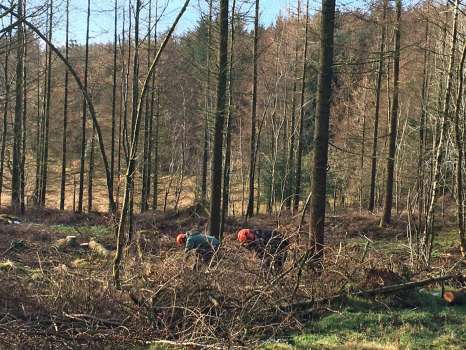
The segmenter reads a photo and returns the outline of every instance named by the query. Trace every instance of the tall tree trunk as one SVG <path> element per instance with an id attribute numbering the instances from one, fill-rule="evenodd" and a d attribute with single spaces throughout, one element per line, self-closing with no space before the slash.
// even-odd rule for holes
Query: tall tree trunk
<path id="1" fill-rule="evenodd" d="M 457 209 L 457 223 L 459 232 L 460 244 L 460 249 L 463 257 L 466 257 L 466 242 L 464 220 L 464 200 L 463 177 L 463 164 L 464 152 L 463 148 L 464 134 L 464 129 L 461 135 L 459 116 L 461 108 L 462 100 L 464 97 L 464 90 L 463 86 L 464 78 L 464 68 L 466 56 L 466 42 L 463 47 L 460 65 L 458 71 L 458 77 L 459 81 L 458 86 L 458 91 L 454 115 L 456 149 L 457 147 L 458 157 L 456 167 Z"/>
<path id="2" fill-rule="evenodd" d="M 160 123 L 159 125 L 160 112 L 159 114 L 160 108 L 160 92 L 157 92 L 157 106 L 156 111 L 154 117 L 155 118 L 154 123 L 154 152 L 153 175 L 153 185 L 152 190 L 153 188 L 152 203 L 152 210 L 156 210 L 158 202 L 158 171 L 159 165 L 158 167 L 159 161 L 159 129 Z"/>
<path id="3" fill-rule="evenodd" d="M 65 72 L 64 101 L 63 128 L 62 156 L 61 178 L 60 197 L 60 210 L 64 210 L 65 204 L 66 177 L 67 150 L 67 138 L 68 116 L 68 103 L 69 73 L 67 69 Z M 65 57 L 67 61 L 69 58 L 69 0 L 66 0 L 66 22 Z"/>
<path id="4" fill-rule="evenodd" d="M 124 139 L 124 129 L 123 124 L 124 120 L 124 114 L 126 110 L 126 83 L 125 74 L 126 70 L 125 59 L 125 16 L 126 12 L 123 7 L 122 16 L 122 28 L 120 45 L 121 65 L 121 92 L 119 117 L 118 140 L 118 156 L 117 160 L 118 176 L 116 194 L 117 207 L 120 208 L 120 199 L 121 169 L 123 148 L 125 140 Z"/>
<path id="5" fill-rule="evenodd" d="M 315 143 L 313 166 L 313 172 L 311 188 L 312 195 L 311 204 L 310 232 L 311 238 L 314 242 L 313 248 L 315 256 L 319 261 L 323 262 L 324 246 L 324 231 L 326 199 L 327 177 L 328 151 L 330 111 L 332 91 L 333 69 L 332 70 L 334 52 L 333 48 L 334 40 L 335 0 L 322 0 L 321 28 L 320 51 L 320 65 L 319 69 L 315 131 L 314 143 Z"/>
<path id="6" fill-rule="evenodd" d="M 47 84 L 44 115 L 42 148 L 42 152 L 40 182 L 40 206 L 45 208 L 46 202 L 47 183 L 48 171 L 48 162 L 49 140 L 49 127 L 50 121 L 51 97 L 52 73 L 52 50 L 49 48 L 47 52 Z M 49 7 L 49 18 L 48 22 L 49 26 L 48 31 L 48 39 L 50 43 L 52 41 L 53 25 L 53 0 L 50 0 Z"/>
<path id="7" fill-rule="evenodd" d="M 424 51 L 423 66 L 423 77 L 421 97 L 422 101 L 420 117 L 419 136 L 418 173 L 417 184 L 418 206 L 418 222 L 419 228 L 417 232 L 416 242 L 419 242 L 419 232 L 422 230 L 425 210 L 425 200 L 424 179 L 425 177 L 423 165 L 425 155 L 426 141 L 425 130 L 426 132 L 426 122 L 428 103 L 428 84 L 429 80 L 428 75 L 428 47 L 426 47 Z M 429 41 L 429 21 L 426 19 L 425 31 L 425 35 L 424 39 L 427 46 Z"/>
<path id="8" fill-rule="evenodd" d="M 113 61 L 112 84 L 112 109 L 111 116 L 112 120 L 111 133 L 111 154 L 110 171 L 112 186 L 113 191 L 115 172 L 115 146 L 116 124 L 116 105 L 117 95 L 116 97 L 117 89 L 117 54 L 118 32 L 118 0 L 114 0 L 114 30 L 113 53 Z"/>
<path id="9" fill-rule="evenodd" d="M 151 130 L 152 110 L 151 106 L 153 85 L 149 87 L 151 93 L 147 95 L 145 103 L 144 133 L 143 165 L 142 176 L 141 203 L 141 212 L 148 211 L 148 197 L 150 190 L 150 166 L 151 150 L 150 146 Z M 152 2 L 149 0 L 148 28 L 147 37 L 147 69 L 150 69 L 151 46 L 151 38 L 152 30 L 151 26 L 152 14 Z"/>
<path id="10" fill-rule="evenodd" d="M 131 135 L 133 135 L 135 131 L 137 119 L 141 117 L 138 113 L 142 113 L 142 103 L 140 110 L 138 110 L 139 96 L 139 73 L 140 69 L 139 64 L 139 38 L 140 16 L 142 5 L 142 0 L 136 0 L 135 18 L 134 45 L 132 89 L 132 102 L 131 125 Z M 136 168 L 134 168 L 130 174 L 128 185 L 129 187 L 129 195 L 130 197 L 128 219 L 129 226 L 128 231 L 128 240 L 131 241 L 133 234 L 133 221 L 134 199 L 134 181 Z M 136 149 L 139 142 L 139 138 L 137 138 L 132 142 L 136 142 Z"/>
<path id="11" fill-rule="evenodd" d="M 42 143 L 42 131 L 43 107 L 41 110 L 41 72 L 38 68 L 36 77 L 37 85 L 37 102 L 36 100 L 37 108 L 36 138 L 35 142 L 36 148 L 36 158 L 35 181 L 35 185 L 33 197 L 34 207 L 39 205 L 40 178 L 41 161 Z M 41 62 L 41 50 L 39 47 L 37 54 L 38 60 L 38 65 L 40 68 Z M 46 66 L 45 68 L 44 75 L 46 75 Z M 43 80 L 46 82 L 46 79 Z"/>
<path id="12" fill-rule="evenodd" d="M 27 113 L 27 66 L 25 63 L 23 66 L 23 75 L 24 79 L 23 90 L 23 104 L 22 127 L 22 139 L 21 162 L 21 193 L 20 197 L 21 205 L 21 213 L 24 214 L 26 209 L 25 204 L 25 191 L 26 183 L 25 174 L 26 152 L 27 128 L 26 129 Z M 26 35 L 23 36 L 24 54 L 24 62 L 26 62 L 28 53 L 27 48 L 27 39 Z M 26 7 L 26 0 L 23 0 L 23 10 L 24 16 L 27 16 Z"/>
<path id="13" fill-rule="evenodd" d="M 24 43 L 24 27 L 23 23 L 20 23 L 17 30 L 16 51 L 16 76 L 15 97 L 16 95 L 14 120 L 13 159 L 11 206 L 15 212 L 19 212 L 21 208 L 21 201 L 20 197 L 21 193 L 21 157 L 22 135 L 23 99 L 24 69 L 24 52 L 25 48 Z M 23 0 L 18 0 L 18 14 L 21 18 L 23 15 Z"/>
<path id="14" fill-rule="evenodd" d="M 400 57 L 401 15 L 402 7 L 401 0 L 396 0 L 396 21 L 395 36 L 393 84 L 393 92 L 390 123 L 389 137 L 389 152 L 387 160 L 387 165 L 386 186 L 385 195 L 383 216 L 381 221 L 381 225 L 391 224 L 393 200 L 394 172 L 395 164 L 395 159 L 397 136 L 398 113 L 399 105 L 399 86 L 400 64 Z"/>
<path id="15" fill-rule="evenodd" d="M 290 131 L 290 140 L 288 156 L 287 163 L 286 186 L 286 194 L 285 203 L 287 209 L 291 210 L 293 196 L 294 180 L 294 174 L 295 176 L 294 168 L 295 143 L 296 127 L 296 105 L 297 83 L 297 70 L 298 64 L 299 42 L 299 38 L 298 33 L 296 35 L 295 52 L 293 72 L 292 104 L 291 112 Z M 300 0 L 298 0 L 297 19 L 298 24 L 300 20 L 300 14 L 301 4 Z"/>
<path id="16" fill-rule="evenodd" d="M 127 217 L 129 211 L 129 204 L 131 189 L 131 179 L 135 170 L 139 131 L 141 122 L 142 107 L 143 101 L 147 92 L 149 83 L 154 72 L 156 66 L 159 61 L 161 56 L 177 25 L 189 4 L 190 0 L 186 0 L 183 6 L 161 45 L 152 63 L 145 79 L 139 99 L 137 103 L 136 115 L 129 152 L 128 165 L 125 177 L 126 182 L 122 208 L 119 221 L 117 235 L 117 247 L 113 267 L 113 274 L 114 282 L 117 288 L 121 288 L 120 281 L 120 264 L 122 259 L 122 255 L 124 243 L 124 238 L 123 233 L 126 228 L 126 222 L 131 219 Z M 140 0 L 138 0 L 138 5 L 140 5 Z"/>
<path id="17" fill-rule="evenodd" d="M 77 210 L 80 214 L 83 210 L 83 205 L 84 183 L 85 161 L 86 139 L 87 110 L 87 104 L 84 99 L 83 105 L 81 143 L 80 170 L 79 183 L 78 204 L 78 208 Z M 86 35 L 85 52 L 84 83 L 84 88 L 87 92 L 88 84 L 88 72 L 89 50 L 89 40 L 90 18 L 90 0 L 88 0 L 87 3 Z"/>
<path id="18" fill-rule="evenodd" d="M 206 204 L 207 186 L 208 159 L 209 151 L 209 118 L 211 111 L 211 95 L 210 91 L 211 83 L 211 57 L 212 35 L 212 17 L 213 15 L 212 0 L 209 0 L 208 34 L 207 43 L 206 57 L 207 73 L 207 79 L 205 89 L 205 106 L 204 123 L 203 146 L 202 168 L 201 181 L 201 193 L 200 202 L 203 206 Z"/>
<path id="19" fill-rule="evenodd" d="M 9 67 L 9 59 L 11 48 L 12 38 L 11 31 L 8 31 L 8 42 L 5 53 L 4 69 L 3 70 L 4 74 L 5 86 L 5 100 L 3 106 L 3 114 L 2 135 L 0 153 L 0 206 L 2 202 L 2 196 L 4 173 L 5 156 L 6 144 L 8 121 L 8 114 L 10 106 L 10 83 L 8 65 Z M 12 23 L 12 18 L 10 18 L 10 26 Z"/>
<path id="20" fill-rule="evenodd" d="M 95 160 L 94 156 L 95 150 L 95 127 L 93 126 L 90 142 L 89 166 L 88 177 L 88 212 L 91 212 L 93 209 L 93 185 L 94 171 L 95 167 L 94 166 Z"/>
<path id="21" fill-rule="evenodd" d="M 236 0 L 232 0 L 230 40 L 230 52 L 228 74 L 228 112 L 226 129 L 227 127 L 226 136 L 225 163 L 223 171 L 223 188 L 222 211 L 220 230 L 221 234 L 224 232 L 225 220 L 228 214 L 229 200 L 229 196 L 231 165 L 231 137 L 233 125 L 233 83 L 233 68 L 234 58 L 235 30 L 235 14 Z"/>
<path id="22" fill-rule="evenodd" d="M 149 155 L 149 176 L 148 180 L 150 183 L 151 175 L 152 173 L 152 184 L 153 188 L 152 195 L 152 202 L 151 207 L 153 211 L 157 209 L 158 184 L 157 161 L 158 153 L 157 149 L 158 145 L 156 139 L 157 134 L 158 136 L 158 125 L 155 121 L 159 118 L 157 116 L 159 109 L 158 103 L 156 107 L 156 91 L 155 78 L 156 72 L 152 75 L 151 88 L 151 94 L 150 101 L 151 99 L 150 114 L 151 115 L 150 122 L 150 131 L 149 148 L 151 151 Z M 157 33 L 158 17 L 158 2 L 159 1 L 155 0 L 155 9 L 154 40 L 153 54 L 155 54 L 157 50 L 157 39 L 158 31 Z M 152 156 L 152 152 L 154 155 L 154 162 Z M 155 111 L 157 106 L 157 112 Z"/>
<path id="23" fill-rule="evenodd" d="M 363 107 L 362 133 L 361 151 L 360 164 L 360 172 L 359 177 L 360 175 L 359 192 L 359 203 L 360 211 L 362 211 L 364 198 L 363 190 L 364 184 L 364 165 L 366 145 L 366 124 L 367 98 L 367 90 L 364 90 Z"/>
<path id="24" fill-rule="evenodd" d="M 257 72 L 258 66 L 257 62 L 258 58 L 258 42 L 259 20 L 259 13 L 260 1 L 256 0 L 255 3 L 254 37 L 253 52 L 253 84 L 252 91 L 251 124 L 250 158 L 249 173 L 249 192 L 248 203 L 246 213 L 246 217 L 252 217 L 254 209 L 254 198 L 255 176 L 255 171 L 257 151 L 256 132 L 257 96 Z"/>
<path id="25" fill-rule="evenodd" d="M 132 20 L 131 5 L 132 4 L 128 3 L 128 33 L 128 45 L 127 62 L 125 75 L 124 92 L 123 98 L 124 102 L 123 125 L 123 149 L 125 157 L 126 163 L 128 163 L 129 153 L 129 135 L 128 126 L 129 94 L 130 78 L 131 70 L 132 44 L 132 38 L 131 34 L 132 28 Z"/>
<path id="26" fill-rule="evenodd" d="M 212 167 L 211 196 L 210 225 L 210 233 L 216 237 L 220 237 L 221 207 L 222 177 L 222 165 L 223 131 L 226 102 L 226 97 L 228 62 L 228 24 L 229 0 L 220 0 L 220 16 L 219 20 L 220 26 L 218 79 L 217 84 L 217 108 L 215 122 Z"/>
<path id="27" fill-rule="evenodd" d="M 424 258 L 426 263 L 430 262 L 432 246 L 434 238 L 433 229 L 435 205 L 438 195 L 438 190 L 444 151 L 444 144 L 447 132 L 448 120 L 450 116 L 450 109 L 451 93 L 453 82 L 455 59 L 455 54 L 457 42 L 459 4 L 459 0 L 456 0 L 454 7 L 453 25 L 448 70 L 447 83 L 443 105 L 443 107 L 440 118 L 439 133 L 434 158 L 433 170 L 430 200 L 426 218 L 426 225 L 424 229 L 423 240 L 422 244 L 425 255 Z"/>
<path id="28" fill-rule="evenodd" d="M 306 7 L 305 40 L 303 58 L 303 70 L 301 90 L 300 111 L 300 119 L 297 150 L 296 168 L 295 181 L 296 185 L 294 195 L 294 209 L 295 213 L 298 210 L 300 201 L 301 193 L 301 177 L 303 145 L 304 119 L 305 112 L 304 109 L 305 99 L 306 75 L 307 71 L 306 66 L 308 50 L 308 42 L 309 20 L 309 0 L 307 0 Z"/>
<path id="29" fill-rule="evenodd" d="M 382 83 L 384 63 L 386 32 L 386 19 L 388 0 L 384 0 L 383 4 L 382 25 L 380 41 L 379 56 L 376 84 L 376 95 L 375 108 L 374 125 L 373 138 L 372 151 L 371 172 L 370 189 L 369 202 L 368 211 L 374 211 L 375 205 L 375 193 L 377 174 L 377 157 L 378 135 L 379 124 L 380 104 Z"/>

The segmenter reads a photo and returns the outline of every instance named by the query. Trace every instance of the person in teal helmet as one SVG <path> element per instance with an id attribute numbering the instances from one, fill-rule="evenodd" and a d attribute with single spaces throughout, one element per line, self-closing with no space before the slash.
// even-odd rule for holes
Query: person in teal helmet
<path id="1" fill-rule="evenodd" d="M 208 265 L 212 260 L 214 256 L 217 252 L 220 246 L 220 242 L 215 236 L 207 235 L 197 230 L 192 230 L 185 233 L 182 232 L 177 235 L 176 241 L 178 246 L 183 246 L 184 244 L 186 254 L 193 251 L 197 254 L 197 260 L 194 269 L 197 270 L 199 269 L 201 263 Z"/>

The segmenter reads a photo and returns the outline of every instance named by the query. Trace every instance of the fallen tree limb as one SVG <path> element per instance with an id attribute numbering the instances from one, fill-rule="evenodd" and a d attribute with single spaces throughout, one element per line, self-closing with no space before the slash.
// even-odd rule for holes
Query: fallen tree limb
<path id="1" fill-rule="evenodd" d="M 290 312 L 304 310 L 308 310 L 315 305 L 334 302 L 349 297 L 369 297 L 377 295 L 389 294 L 406 290 L 412 289 L 434 283 L 443 282 L 452 279 L 464 277 L 460 274 L 453 274 L 444 276 L 426 279 L 420 281 L 416 281 L 382 287 L 373 289 L 341 294 L 336 295 L 326 298 L 301 302 L 285 305 L 281 309 L 286 312 Z"/>
<path id="2" fill-rule="evenodd" d="M 109 326 L 114 327 L 123 325 L 122 324 L 122 322 L 117 320 L 104 319 L 88 314 L 71 314 L 63 313 L 63 315 L 67 318 L 83 322 L 93 321 L 96 322 Z"/>

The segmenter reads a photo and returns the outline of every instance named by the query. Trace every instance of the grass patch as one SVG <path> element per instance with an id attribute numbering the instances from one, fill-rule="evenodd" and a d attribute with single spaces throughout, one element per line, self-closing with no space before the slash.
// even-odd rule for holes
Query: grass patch
<path id="1" fill-rule="evenodd" d="M 436 236 L 436 238 L 434 242 L 434 249 L 437 249 L 441 251 L 454 247 L 458 247 L 459 245 L 459 235 L 458 230 L 457 228 L 453 228 L 446 231 L 439 232 Z"/>
<path id="2" fill-rule="evenodd" d="M 302 334 L 293 336 L 288 344 L 267 344 L 262 348 L 271 350 L 288 349 L 404 349 L 420 350 L 429 349 L 461 350 L 466 348 L 466 306 L 450 307 L 445 305 L 442 300 L 426 293 L 421 293 L 418 302 L 423 306 L 415 309 L 388 308 L 376 303 L 359 299 L 354 299 L 342 310 L 323 317 L 315 322 L 310 323 Z"/>
<path id="3" fill-rule="evenodd" d="M 75 235 L 84 234 L 93 237 L 103 237 L 112 234 L 112 228 L 108 226 L 104 225 L 94 225 L 82 226 L 60 225 L 54 225 L 49 228 L 53 232 L 65 235 Z"/>

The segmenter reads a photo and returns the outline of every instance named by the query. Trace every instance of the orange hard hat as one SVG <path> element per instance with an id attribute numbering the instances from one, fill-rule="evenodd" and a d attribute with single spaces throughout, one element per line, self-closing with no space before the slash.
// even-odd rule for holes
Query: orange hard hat
<path id="1" fill-rule="evenodd" d="M 238 233 L 237 237 L 238 239 L 241 243 L 245 243 L 253 241 L 256 239 L 256 236 L 253 230 L 249 229 L 241 229 Z"/>
<path id="2" fill-rule="evenodd" d="M 184 233 L 179 233 L 176 238 L 176 242 L 178 246 L 179 246 L 183 245 L 186 241 L 186 234 Z"/>

